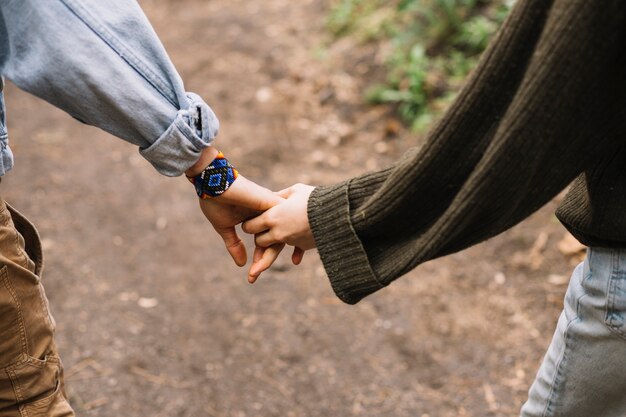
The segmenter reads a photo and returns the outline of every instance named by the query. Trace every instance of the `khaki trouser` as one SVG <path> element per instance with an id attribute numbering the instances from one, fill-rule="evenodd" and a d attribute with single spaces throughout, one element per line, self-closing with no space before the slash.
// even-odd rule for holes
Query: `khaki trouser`
<path id="1" fill-rule="evenodd" d="M 75 416 L 65 396 L 62 366 L 53 340 L 55 324 L 48 307 L 48 302 L 40 280 L 43 263 L 40 241 L 37 231 L 25 218 L 9 206 L 0 197 L 0 417 L 68 417 Z"/>

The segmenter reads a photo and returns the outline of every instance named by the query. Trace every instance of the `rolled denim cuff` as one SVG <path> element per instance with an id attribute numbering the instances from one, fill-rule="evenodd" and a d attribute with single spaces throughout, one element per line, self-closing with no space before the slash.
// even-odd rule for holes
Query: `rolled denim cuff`
<path id="1" fill-rule="evenodd" d="M 175 119 L 165 132 L 150 146 L 139 150 L 140 154 L 147 160 L 163 175 L 172 177 L 179 176 L 192 166 L 199 158 L 202 151 L 212 144 L 219 131 L 219 121 L 210 107 L 197 95 L 193 93 L 186 93 L 190 103 L 188 108 L 179 110 Z"/>

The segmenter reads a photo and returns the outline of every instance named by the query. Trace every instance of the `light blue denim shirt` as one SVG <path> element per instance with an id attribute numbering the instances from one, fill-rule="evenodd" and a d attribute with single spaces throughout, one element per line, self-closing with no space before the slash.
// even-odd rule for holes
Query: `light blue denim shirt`
<path id="1" fill-rule="evenodd" d="M 217 134 L 219 123 L 214 113 L 198 95 L 185 92 L 182 81 L 146 17 L 135 0 L 0 0 L 0 74 L 13 82 L 19 87 L 62 109 L 78 120 L 100 128 L 139 147 L 139 152 L 161 173 L 168 176 L 180 175 L 197 161 L 202 150 L 211 144 Z M 13 158 L 8 142 L 4 104 L 4 99 L 0 92 L 0 176 L 13 167 Z"/>

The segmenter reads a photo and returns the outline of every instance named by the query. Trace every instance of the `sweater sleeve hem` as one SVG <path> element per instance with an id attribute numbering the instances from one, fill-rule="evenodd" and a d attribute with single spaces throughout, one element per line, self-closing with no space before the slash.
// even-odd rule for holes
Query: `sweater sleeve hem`
<path id="1" fill-rule="evenodd" d="M 348 304 L 355 304 L 365 297 L 385 287 L 378 279 L 372 269 L 366 252 L 352 225 L 350 218 L 349 181 L 332 186 L 316 188 L 310 196 L 308 204 L 308 214 L 310 224 L 320 256 L 335 294 L 344 302 Z"/>
<path id="2" fill-rule="evenodd" d="M 140 154 L 154 166 L 159 173 L 171 177 L 180 176 L 198 160 L 202 151 L 213 143 L 219 129 L 219 123 L 217 117 L 208 105 L 198 96 L 192 93 L 188 93 L 189 107 L 178 111 L 175 119 L 161 136 L 150 146 L 139 150 Z"/>

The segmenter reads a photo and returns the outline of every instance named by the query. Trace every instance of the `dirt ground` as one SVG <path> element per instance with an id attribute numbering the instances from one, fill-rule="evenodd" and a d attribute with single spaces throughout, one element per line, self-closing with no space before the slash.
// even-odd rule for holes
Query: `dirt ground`
<path id="1" fill-rule="evenodd" d="M 355 306 L 344 305 L 333 295 L 317 254 L 310 252 L 301 267 L 291 268 L 287 255 L 254 286 L 247 285 L 245 272 L 232 264 L 217 237 L 199 211 L 187 180 L 162 178 L 130 146 L 95 129 L 81 125 L 50 106 L 9 86 L 7 96 L 10 135 L 17 165 L 2 183 L 2 195 L 36 223 L 43 238 L 46 258 L 45 285 L 58 326 L 58 342 L 64 361 L 70 398 L 80 416 L 328 417 L 332 416 L 455 417 L 516 416 L 552 334 L 574 259 L 557 248 L 566 233 L 553 216 L 555 201 L 513 230 L 474 248 L 427 264 Z M 377 50 L 343 41 L 329 45 L 324 35 L 325 2 L 320 0 L 145 0 L 141 2 L 185 80 L 187 88 L 204 96 L 223 122 L 218 144 L 246 176 L 276 190 L 297 181 L 325 185 L 389 164 L 409 147 L 420 145 L 420 139 L 404 131 L 387 108 L 367 108 L 361 102 L 363 87 L 379 76 Z"/>

